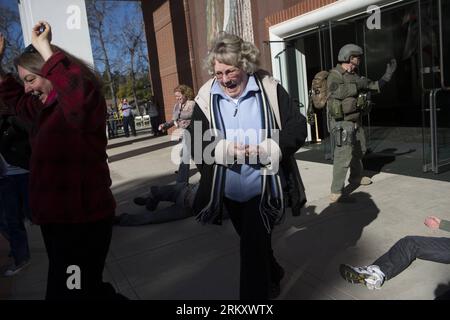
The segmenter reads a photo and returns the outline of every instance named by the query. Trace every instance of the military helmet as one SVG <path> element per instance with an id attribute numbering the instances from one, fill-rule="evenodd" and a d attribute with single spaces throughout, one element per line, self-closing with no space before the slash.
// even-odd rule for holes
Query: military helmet
<path id="1" fill-rule="evenodd" d="M 349 62 L 351 56 L 359 56 L 363 55 L 363 49 L 360 47 L 354 44 L 345 44 L 340 50 L 338 56 L 338 61 L 341 62 Z"/>

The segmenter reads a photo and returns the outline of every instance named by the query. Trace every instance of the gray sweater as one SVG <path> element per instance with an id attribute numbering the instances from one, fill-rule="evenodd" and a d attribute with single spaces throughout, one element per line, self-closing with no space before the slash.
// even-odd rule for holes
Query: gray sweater
<path id="1" fill-rule="evenodd" d="M 441 218 L 440 226 L 439 224 L 439 229 L 449 232 L 450 232 L 450 221 L 442 219 Z"/>

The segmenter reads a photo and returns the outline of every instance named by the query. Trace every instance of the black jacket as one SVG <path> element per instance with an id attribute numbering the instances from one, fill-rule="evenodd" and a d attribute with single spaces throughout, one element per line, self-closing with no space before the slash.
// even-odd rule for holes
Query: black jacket
<path id="1" fill-rule="evenodd" d="M 279 144 L 282 154 L 282 160 L 280 164 L 280 169 L 282 170 L 287 183 L 284 193 L 288 203 L 286 205 L 292 208 L 292 214 L 296 216 L 300 214 L 300 210 L 306 202 L 306 197 L 305 190 L 294 156 L 296 152 L 304 143 L 307 137 L 306 118 L 299 111 L 298 106 L 294 103 L 285 90 L 281 85 L 276 84 L 276 92 L 282 130 L 280 130 L 279 140 Z M 197 193 L 193 208 L 195 214 L 199 213 L 207 204 L 210 200 L 210 196 L 213 180 L 213 165 L 206 164 L 195 159 L 196 142 L 202 141 L 202 152 L 210 142 L 195 136 L 196 131 L 194 127 L 200 123 L 202 135 L 210 127 L 209 122 L 204 112 L 200 106 L 196 103 L 193 114 L 191 124 L 187 129 L 189 131 L 191 139 L 191 154 L 201 175 L 199 189 Z M 216 223 L 221 223 L 220 218 Z"/>
<path id="2" fill-rule="evenodd" d="M 29 127 L 16 116 L 8 115 L 2 115 L 0 118 L 0 152 L 8 164 L 28 170 L 31 153 L 31 149 L 29 141 Z"/>

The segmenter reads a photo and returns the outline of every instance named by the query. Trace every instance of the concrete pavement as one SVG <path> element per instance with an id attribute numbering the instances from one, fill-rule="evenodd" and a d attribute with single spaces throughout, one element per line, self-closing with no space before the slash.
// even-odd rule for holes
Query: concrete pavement
<path id="1" fill-rule="evenodd" d="M 374 184 L 353 190 L 353 202 L 329 204 L 328 199 L 332 168 L 331 163 L 306 161 L 314 148 L 306 147 L 297 154 L 298 164 L 307 190 L 308 202 L 301 217 L 292 217 L 288 210 L 285 222 L 275 229 L 273 243 L 275 254 L 287 271 L 282 283 L 281 299 L 359 300 L 374 299 L 433 299 L 440 292 L 450 289 L 450 274 L 448 265 L 416 260 L 406 271 L 386 283 L 381 290 L 373 292 L 361 286 L 348 284 L 339 277 L 338 269 L 339 263 L 369 264 L 405 235 L 448 236 L 444 231 L 431 231 L 423 225 L 424 218 L 431 214 L 450 219 L 449 179 L 446 175 L 435 177 L 431 174 L 408 175 L 388 173 L 384 170 L 372 173 Z M 225 221 L 223 226 L 201 226 L 192 218 L 174 222 L 136 227 L 115 227 L 104 276 L 120 292 L 132 299 L 237 299 L 239 283 L 239 246 L 238 239 L 229 221 Z M 117 212 L 137 213 L 144 209 L 133 204 L 132 199 L 136 196 L 145 194 L 149 185 L 174 183 L 176 166 L 170 162 L 171 143 L 168 137 L 152 138 L 142 131 L 136 138 L 122 138 L 111 140 L 108 151 L 113 182 L 112 188 L 118 204 Z M 48 260 L 38 226 L 28 226 L 33 263 L 19 275 L 11 278 L 0 278 L 0 299 L 44 299 Z M 5 240 L 0 237 L 0 263 L 6 263 L 8 250 Z M 192 182 L 200 177 L 191 165 Z M 397 166 L 404 160 L 401 155 L 394 160 Z"/>

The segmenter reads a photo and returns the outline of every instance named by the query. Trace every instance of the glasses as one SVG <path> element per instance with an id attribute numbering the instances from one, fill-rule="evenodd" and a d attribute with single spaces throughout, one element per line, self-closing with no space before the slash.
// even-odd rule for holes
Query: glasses
<path id="1" fill-rule="evenodd" d="M 224 72 L 218 71 L 220 72 L 215 72 L 215 74 L 214 74 L 217 80 L 218 80 L 222 79 L 224 75 L 230 78 L 236 77 L 238 74 L 240 70 L 239 68 L 233 68 L 231 69 L 225 70 Z"/>

